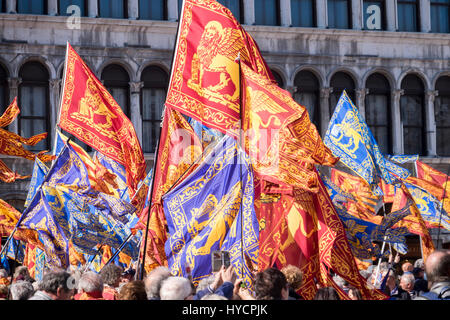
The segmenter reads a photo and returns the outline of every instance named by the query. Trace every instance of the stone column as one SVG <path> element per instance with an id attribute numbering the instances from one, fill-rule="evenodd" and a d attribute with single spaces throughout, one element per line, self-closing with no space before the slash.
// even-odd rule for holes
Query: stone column
<path id="1" fill-rule="evenodd" d="M 291 1 L 289 0 L 280 0 L 280 18 L 281 26 L 285 27 L 289 27 L 292 25 L 291 8 Z"/>
<path id="2" fill-rule="evenodd" d="M 248 0 L 243 2 L 245 3 L 243 4 L 244 8 L 244 24 L 249 25 L 254 25 L 255 23 L 255 5 L 254 0 Z"/>
<path id="3" fill-rule="evenodd" d="M 142 135 L 143 137 L 142 128 L 142 122 L 141 109 L 140 104 L 141 100 L 140 98 L 141 90 L 144 84 L 143 82 L 130 82 L 130 113 L 131 121 L 136 131 L 139 140 L 142 145 Z"/>
<path id="4" fill-rule="evenodd" d="M 433 90 L 425 91 L 425 104 L 426 102 L 425 109 L 425 119 L 426 142 L 427 156 L 437 156 L 436 141 L 436 127 L 435 116 L 434 109 L 435 111 L 434 104 L 435 98 L 438 94 L 438 91 Z"/>
<path id="5" fill-rule="evenodd" d="M 49 81 L 50 113 L 50 126 L 49 130 L 48 139 L 50 139 L 50 146 L 54 145 L 55 134 L 57 121 L 59 121 L 60 101 L 60 95 L 62 79 L 52 79 Z"/>
<path id="6" fill-rule="evenodd" d="M 128 0 L 128 7 L 127 5 L 128 11 L 128 19 L 133 20 L 134 20 L 138 19 L 139 15 L 139 5 L 138 0 Z"/>
<path id="7" fill-rule="evenodd" d="M 327 1 L 325 0 L 317 0 L 316 3 L 317 24 L 317 27 L 320 28 L 326 28 L 328 24 L 327 21 Z"/>
<path id="8" fill-rule="evenodd" d="M 180 19 L 178 16 L 178 1 L 176 0 L 168 0 L 167 3 L 167 9 L 168 17 L 167 17 L 169 21 L 176 21 Z"/>
<path id="9" fill-rule="evenodd" d="M 358 109 L 364 120 L 365 120 L 365 114 L 366 116 L 365 109 L 365 98 L 368 93 L 369 93 L 369 89 L 364 88 L 360 88 L 362 89 L 355 90 L 355 96 Z"/>
<path id="10" fill-rule="evenodd" d="M 333 91 L 333 88 L 328 87 L 326 88 L 321 88 L 320 93 L 320 118 L 321 136 L 324 137 L 328 128 L 328 127 L 330 120 L 330 113 L 329 101 L 330 95 Z"/>
<path id="11" fill-rule="evenodd" d="M 430 4 L 430 0 L 420 0 L 419 4 L 420 14 L 419 13 L 420 19 L 420 31 L 426 33 L 430 32 L 431 30 L 431 21 Z"/>
<path id="12" fill-rule="evenodd" d="M 9 94 L 9 103 L 10 103 L 17 97 L 18 99 L 19 91 L 19 86 L 21 82 L 21 78 L 8 78 Z M 18 122 L 19 121 L 15 120 L 8 127 L 9 131 L 19 134 L 18 129 Z M 20 104 L 19 107 L 20 109 Z"/>
<path id="13" fill-rule="evenodd" d="M 399 154 L 403 154 L 403 130 L 401 116 L 400 101 L 401 95 L 404 95 L 404 90 L 395 90 L 391 92 L 391 103 L 392 107 L 391 110 L 392 128 L 391 135 L 392 133 L 392 138 L 393 154 L 397 155 Z"/>
<path id="14" fill-rule="evenodd" d="M 362 13 L 361 1 L 359 0 L 352 0 L 351 2 L 352 22 L 352 28 L 355 30 L 361 30 L 363 25 L 362 20 L 363 20 Z"/>
<path id="15" fill-rule="evenodd" d="M 393 0 L 389 1 L 385 1 L 385 5 L 386 23 L 386 30 L 395 32 L 397 29 L 397 22 L 396 24 L 397 18 L 397 8 L 396 4 L 397 2 L 396 0 Z"/>
<path id="16" fill-rule="evenodd" d="M 47 5 L 48 3 L 48 15 L 53 16 L 59 15 L 58 14 L 58 0 L 48 0 Z"/>
<path id="17" fill-rule="evenodd" d="M 17 13 L 16 9 L 17 7 L 17 0 L 7 0 L 6 3 L 6 12 L 9 13 Z"/>
<path id="18" fill-rule="evenodd" d="M 92 18 L 95 18 L 99 16 L 98 0 L 88 0 L 88 16 Z"/>

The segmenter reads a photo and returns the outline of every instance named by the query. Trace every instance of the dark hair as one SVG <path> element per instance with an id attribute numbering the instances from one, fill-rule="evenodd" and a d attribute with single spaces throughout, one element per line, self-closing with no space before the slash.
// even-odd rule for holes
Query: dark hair
<path id="1" fill-rule="evenodd" d="M 282 300 L 282 290 L 287 288 L 287 281 L 285 276 L 282 272 L 274 268 L 270 268 L 260 272 L 256 275 L 256 279 L 254 284 L 254 288 L 256 295 L 256 299 L 261 300 Z"/>
<path id="2" fill-rule="evenodd" d="M 321 287 L 323 288 L 319 288 L 315 295 L 314 300 L 341 300 L 336 290 L 332 287 Z"/>
<path id="3" fill-rule="evenodd" d="M 440 249 L 441 250 L 436 250 L 431 254 L 442 254 L 442 256 L 435 262 L 432 265 L 428 264 L 426 266 L 426 272 L 427 278 L 430 283 L 433 283 L 445 281 L 450 281 L 450 250 L 446 250 Z"/>
<path id="4" fill-rule="evenodd" d="M 351 287 L 348 288 L 348 292 L 352 291 L 353 296 L 354 296 L 359 300 L 363 300 L 363 298 L 360 290 L 356 288 L 351 286 Z"/>
<path id="5" fill-rule="evenodd" d="M 65 291 L 69 291 L 68 284 L 68 280 L 70 276 L 70 274 L 64 271 L 52 271 L 54 272 L 49 272 L 44 275 L 42 281 L 39 286 L 40 290 L 48 292 L 56 295 L 59 287 Z"/>
<path id="6" fill-rule="evenodd" d="M 136 281 L 132 281 L 128 282 L 121 287 L 119 295 L 119 300 L 147 300 L 147 294 L 146 294 L 144 282 L 140 280 L 134 280 Z"/>
<path id="7" fill-rule="evenodd" d="M 113 264 L 108 264 L 107 266 L 103 267 L 103 268 L 100 272 L 100 273 L 103 283 L 112 286 L 116 284 L 116 283 L 120 278 L 122 274 L 123 270 L 123 268 L 117 265 Z"/>

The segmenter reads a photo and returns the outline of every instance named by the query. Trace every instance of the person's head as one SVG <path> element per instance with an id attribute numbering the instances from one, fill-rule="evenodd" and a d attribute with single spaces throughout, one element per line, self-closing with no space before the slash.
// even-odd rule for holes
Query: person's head
<path id="1" fill-rule="evenodd" d="M 400 284 L 399 284 L 402 289 L 408 292 L 412 291 L 414 288 L 415 278 L 413 274 L 411 273 L 405 273 L 401 276 L 400 280 Z"/>
<path id="2" fill-rule="evenodd" d="M 348 289 L 348 295 L 351 300 L 363 300 L 362 294 L 361 294 L 360 290 L 354 287 L 350 286 Z"/>
<path id="3" fill-rule="evenodd" d="M 450 281 L 450 250 L 439 249 L 441 250 L 436 250 L 429 255 L 425 262 L 425 270 L 430 287 L 434 283 L 448 281 Z"/>
<path id="4" fill-rule="evenodd" d="M 414 268 L 413 264 L 411 262 L 407 261 L 403 263 L 401 269 L 402 267 L 402 272 L 404 273 L 408 272 L 412 272 Z"/>
<path id="5" fill-rule="evenodd" d="M 103 292 L 103 283 L 102 279 L 100 275 L 92 271 L 88 271 L 84 273 L 83 273 L 79 281 L 78 286 L 79 290 L 82 292 L 90 293 L 99 292 Z"/>
<path id="6" fill-rule="evenodd" d="M 414 263 L 414 268 L 419 268 L 424 270 L 425 269 L 425 265 L 423 259 L 421 258 L 419 259 L 417 259 Z"/>
<path id="7" fill-rule="evenodd" d="M 33 296 L 35 290 L 34 289 L 32 284 L 28 281 L 21 281 L 23 280 L 13 283 L 10 287 L 11 300 L 27 300 L 32 296 Z"/>
<path id="8" fill-rule="evenodd" d="M 8 297 L 8 286 L 4 284 L 0 284 L 0 300 L 6 300 Z"/>
<path id="9" fill-rule="evenodd" d="M 136 272 L 135 270 L 130 268 L 130 269 L 125 270 L 121 275 L 120 280 L 121 283 L 128 282 L 133 280 Z"/>
<path id="10" fill-rule="evenodd" d="M 30 275 L 29 272 L 28 268 L 25 266 L 20 266 L 15 269 L 13 277 L 13 282 L 19 281 L 21 280 L 26 281 L 33 282 L 33 280 Z"/>
<path id="11" fill-rule="evenodd" d="M 414 274 L 415 279 L 423 279 L 424 275 L 424 269 L 416 267 L 415 267 L 412 272 L 413 276 Z"/>
<path id="12" fill-rule="evenodd" d="M 3 278 L 7 278 L 8 276 L 8 272 L 4 269 L 0 269 L 0 279 Z"/>
<path id="13" fill-rule="evenodd" d="M 160 296 L 161 300 L 189 300 L 192 296 L 192 289 L 191 282 L 186 278 L 175 276 L 171 276 L 162 282 L 160 292 Z"/>
<path id="14" fill-rule="evenodd" d="M 121 276 L 123 272 L 123 268 L 117 265 L 113 264 L 108 264 L 107 266 L 103 267 L 104 268 L 100 271 L 100 275 L 104 284 L 108 285 L 115 288 L 118 287 L 121 279 Z"/>
<path id="15" fill-rule="evenodd" d="M 140 280 L 135 280 L 137 281 L 131 281 L 127 283 L 126 283 L 120 288 L 119 295 L 119 300 L 147 300 L 147 296 L 144 282 Z"/>
<path id="16" fill-rule="evenodd" d="M 149 272 L 144 281 L 148 299 L 160 298 L 160 291 L 162 282 L 171 276 L 170 270 L 166 267 L 158 267 Z"/>
<path id="17" fill-rule="evenodd" d="M 391 269 L 387 271 L 388 273 L 386 283 L 386 287 L 390 289 L 390 291 L 394 289 L 397 285 L 397 277 L 395 273 L 392 269 Z M 383 278 L 386 277 L 386 272 L 384 275 L 383 273 Z"/>
<path id="18" fill-rule="evenodd" d="M 296 291 L 301 287 L 303 278 L 303 274 L 301 270 L 297 267 L 292 265 L 288 265 L 281 269 L 281 271 L 285 276 L 289 286 Z"/>
<path id="19" fill-rule="evenodd" d="M 287 300 L 289 294 L 288 287 L 288 283 L 285 276 L 282 272 L 274 268 L 270 268 L 256 274 L 256 278 L 254 284 L 254 288 L 256 295 L 256 300 Z"/>
<path id="20" fill-rule="evenodd" d="M 318 289 L 315 295 L 314 300 L 341 300 L 336 290 L 332 287 L 323 287 Z"/>
<path id="21" fill-rule="evenodd" d="M 201 291 L 205 289 L 210 285 L 213 284 L 216 278 L 216 276 L 215 274 L 211 274 L 211 275 L 200 280 L 197 286 L 196 291 L 197 292 Z"/>
<path id="22" fill-rule="evenodd" d="M 39 289 L 52 296 L 53 300 L 71 300 L 74 293 L 74 290 L 68 287 L 69 277 L 70 279 L 70 274 L 64 271 L 51 271 L 44 274 L 43 278 L 39 285 Z"/>

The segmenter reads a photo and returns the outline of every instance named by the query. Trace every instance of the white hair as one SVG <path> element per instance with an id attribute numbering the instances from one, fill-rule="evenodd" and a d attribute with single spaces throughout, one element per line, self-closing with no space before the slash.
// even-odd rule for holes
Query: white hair
<path id="1" fill-rule="evenodd" d="M 209 276 L 200 280 L 196 289 L 196 292 L 198 292 L 205 289 L 215 281 L 216 276 L 217 275 L 213 274 Z"/>
<path id="2" fill-rule="evenodd" d="M 10 290 L 12 300 L 27 300 L 32 296 L 33 296 L 35 290 L 34 289 L 32 283 L 31 283 L 27 281 L 17 281 L 11 285 Z"/>
<path id="3" fill-rule="evenodd" d="M 79 282 L 78 288 L 88 293 L 98 291 L 102 292 L 103 290 L 103 283 L 102 279 L 100 275 L 92 271 L 84 272 L 80 279 Z"/>
<path id="4" fill-rule="evenodd" d="M 401 276 L 401 281 L 407 283 L 414 284 L 415 280 L 415 278 L 413 274 L 409 273 L 406 273 Z"/>
<path id="5" fill-rule="evenodd" d="M 170 270 L 166 267 L 165 267 L 159 266 L 161 267 L 157 267 L 150 272 L 146 277 L 144 283 L 145 281 L 145 288 L 147 295 L 148 299 L 157 298 L 159 298 L 160 291 L 162 282 L 171 276 L 172 276 Z"/>
<path id="6" fill-rule="evenodd" d="M 170 277 L 163 281 L 161 286 L 160 293 L 161 300 L 183 300 L 192 294 L 192 289 L 191 282 L 187 278 L 179 277 Z"/>

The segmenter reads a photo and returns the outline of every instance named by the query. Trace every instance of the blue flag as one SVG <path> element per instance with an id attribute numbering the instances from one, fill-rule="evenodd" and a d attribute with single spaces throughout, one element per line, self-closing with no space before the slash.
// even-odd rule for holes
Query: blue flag
<path id="1" fill-rule="evenodd" d="M 121 164 L 97 151 L 95 155 L 100 164 L 117 176 L 116 181 L 119 187 L 118 191 L 122 199 L 129 202 L 131 201 L 129 194 L 128 189 L 126 178 L 126 172 L 125 167 Z"/>
<path id="2" fill-rule="evenodd" d="M 427 222 L 434 227 L 442 227 L 450 231 L 450 218 L 448 214 L 441 206 L 441 202 L 437 200 L 434 196 L 421 187 L 408 183 L 404 182 L 404 184 L 410 193 L 417 207 L 420 212 L 421 217 Z"/>
<path id="3" fill-rule="evenodd" d="M 33 168 L 33 172 L 26 200 L 24 206 L 25 208 L 28 207 L 32 200 L 38 189 L 42 184 L 44 182 L 45 178 L 49 171 L 49 168 L 37 157 L 36 156 L 35 163 Z"/>
<path id="4" fill-rule="evenodd" d="M 410 175 L 409 171 L 393 163 L 385 158 L 380 151 L 378 145 L 364 120 L 344 90 L 339 100 L 331 120 L 323 142 L 328 146 L 335 156 L 339 157 L 342 162 L 370 184 L 373 193 L 379 196 L 383 195 L 382 191 L 378 185 L 379 178 L 382 178 L 387 184 L 396 184 L 398 179 L 393 174 L 404 180 Z"/>
<path id="5" fill-rule="evenodd" d="M 254 207 L 254 194 L 253 175 L 248 156 L 238 148 L 236 142 L 233 138 L 225 136 L 216 146 L 195 171 L 176 187 L 162 198 L 170 236 L 165 245 L 165 250 L 171 272 L 175 275 L 187 277 L 190 269 L 193 281 L 196 285 L 200 280 L 212 274 L 211 253 L 216 250 L 228 251 L 236 274 L 250 287 L 252 283 L 252 270 L 257 266 L 259 247 L 259 226 Z"/>
<path id="6" fill-rule="evenodd" d="M 416 161 L 419 159 L 419 155 L 388 155 L 387 158 L 388 159 L 401 164 L 407 163 L 411 163 Z"/>

